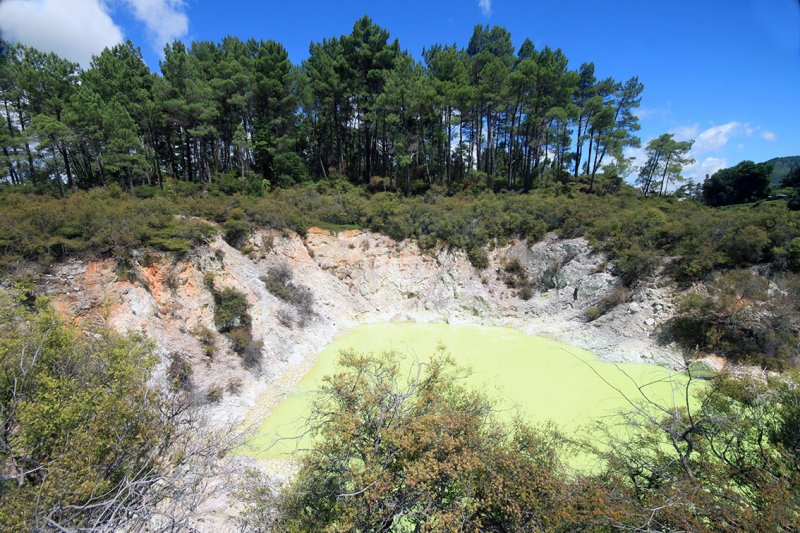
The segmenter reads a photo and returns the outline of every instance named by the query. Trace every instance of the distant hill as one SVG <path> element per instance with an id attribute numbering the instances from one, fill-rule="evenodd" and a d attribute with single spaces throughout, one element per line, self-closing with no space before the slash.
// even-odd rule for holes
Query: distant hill
<path id="1" fill-rule="evenodd" d="M 770 185 L 774 187 L 780 186 L 780 182 L 788 173 L 790 171 L 795 168 L 800 167 L 800 155 L 794 156 L 779 157 L 768 160 L 766 163 L 774 165 L 773 173 L 772 173 Z"/>

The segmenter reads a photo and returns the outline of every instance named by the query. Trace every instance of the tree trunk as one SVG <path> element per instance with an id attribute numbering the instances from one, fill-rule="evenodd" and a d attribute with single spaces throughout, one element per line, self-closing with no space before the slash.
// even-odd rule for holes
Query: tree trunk
<path id="1" fill-rule="evenodd" d="M 70 189 L 74 192 L 77 188 L 74 182 L 68 155 L 65 147 L 59 145 L 59 150 L 62 156 L 64 163 L 68 181 L 68 185 Z"/>
<path id="2" fill-rule="evenodd" d="M 13 185 L 22 184 L 17 182 L 17 178 L 16 173 L 14 169 L 11 157 L 6 146 L 3 147 L 3 152 L 6 159 L 6 163 L 8 168 Z"/>
<path id="3" fill-rule="evenodd" d="M 58 167 L 57 151 L 54 145 L 51 149 L 53 156 L 53 160 L 55 173 L 54 174 L 54 178 L 58 186 L 59 193 L 61 198 L 65 198 L 65 194 L 61 178 Z"/>

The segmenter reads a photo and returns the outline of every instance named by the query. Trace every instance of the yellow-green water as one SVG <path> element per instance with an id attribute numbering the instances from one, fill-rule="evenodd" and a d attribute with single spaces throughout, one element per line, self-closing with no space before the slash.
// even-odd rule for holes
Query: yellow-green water
<path id="1" fill-rule="evenodd" d="M 681 398 L 673 398 L 674 383 L 685 384 L 685 377 L 658 366 L 643 364 L 613 364 L 602 362 L 592 353 L 544 338 L 526 335 L 514 329 L 470 325 L 456 326 L 441 324 L 381 323 L 360 326 L 328 345 L 318 356 L 318 363 L 299 383 L 295 392 L 278 404 L 248 443 L 247 455 L 259 458 L 279 457 L 308 446 L 307 438 L 276 440 L 280 437 L 294 437 L 303 434 L 303 420 L 314 391 L 320 387 L 323 377 L 334 373 L 339 352 L 344 349 L 378 353 L 392 349 L 409 357 L 409 362 L 428 360 L 441 342 L 459 365 L 471 368 L 473 372 L 467 379 L 468 383 L 500 398 L 502 408 L 518 408 L 532 421 L 552 420 L 567 432 L 575 431 L 581 426 L 630 406 L 626 399 L 637 400 L 642 398 L 637 387 L 642 386 L 649 398 L 667 406 L 681 403 Z"/>

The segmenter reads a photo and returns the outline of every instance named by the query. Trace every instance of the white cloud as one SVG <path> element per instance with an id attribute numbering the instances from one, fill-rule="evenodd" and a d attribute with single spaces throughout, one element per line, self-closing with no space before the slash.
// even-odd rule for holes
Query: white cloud
<path id="1" fill-rule="evenodd" d="M 492 13 L 492 0 L 478 0 L 478 4 L 484 16 L 489 17 Z"/>
<path id="2" fill-rule="evenodd" d="M 683 141 L 695 138 L 697 135 L 699 124 L 695 123 L 693 126 L 689 126 L 674 128 L 670 130 L 670 133 L 673 133 L 677 141 Z"/>
<path id="3" fill-rule="evenodd" d="M 101 0 L 5 0 L 0 5 L 0 31 L 5 39 L 14 42 L 20 42 L 44 52 L 53 52 L 64 58 L 80 63 L 84 67 L 88 67 L 92 55 L 100 53 L 104 48 L 112 46 L 122 41 L 124 36 L 121 28 L 115 24 L 109 15 L 105 3 Z"/>
<path id="4" fill-rule="evenodd" d="M 723 125 L 710 128 L 703 131 L 696 137 L 692 152 L 694 156 L 707 152 L 719 149 L 726 144 L 731 137 L 739 133 L 742 127 L 742 123 L 733 121 Z"/>
<path id="5" fill-rule="evenodd" d="M 697 162 L 691 165 L 684 167 L 682 174 L 686 177 L 691 179 L 697 183 L 704 182 L 706 174 L 710 176 L 719 170 L 728 167 L 727 158 L 722 158 L 708 157 L 701 162 Z"/>
<path id="6" fill-rule="evenodd" d="M 642 167 L 646 162 L 648 158 L 645 152 L 644 146 L 638 148 L 626 148 L 623 155 L 627 159 L 633 159 L 632 163 L 633 167 L 638 168 Z"/>
<path id="7" fill-rule="evenodd" d="M 761 133 L 761 136 L 765 139 L 769 141 L 776 141 L 778 136 L 774 133 L 766 130 Z"/>
<path id="8" fill-rule="evenodd" d="M 144 24 L 152 48 L 159 53 L 163 53 L 164 46 L 174 40 L 185 36 L 188 32 L 188 17 L 185 12 L 186 5 L 183 0 L 124 0 L 131 9 L 135 18 Z"/>
<path id="9" fill-rule="evenodd" d="M 639 119 L 651 119 L 649 118 L 666 119 L 672 115 L 672 111 L 667 108 L 651 108 L 643 106 L 635 110 L 634 113 Z"/>

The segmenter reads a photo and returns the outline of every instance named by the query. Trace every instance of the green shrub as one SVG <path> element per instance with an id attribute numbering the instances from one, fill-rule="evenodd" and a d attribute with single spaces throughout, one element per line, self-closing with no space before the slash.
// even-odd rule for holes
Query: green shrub
<path id="1" fill-rule="evenodd" d="M 796 189 L 788 195 L 787 202 L 787 207 L 792 211 L 800 211 L 800 189 Z"/>
<path id="2" fill-rule="evenodd" d="M 214 404 L 218 403 L 223 399 L 224 391 L 220 385 L 214 384 L 208 388 L 206 395 L 206 399 L 208 403 L 212 403 Z"/>
<path id="3" fill-rule="evenodd" d="M 225 334 L 227 338 L 231 341 L 233 350 L 238 354 L 242 355 L 251 343 L 253 341 L 251 329 L 248 325 L 243 327 L 237 327 L 229 329 Z"/>
<path id="4" fill-rule="evenodd" d="M 639 247 L 638 244 L 623 252 L 618 256 L 614 272 L 621 280 L 625 285 L 630 287 L 645 277 L 653 274 L 659 263 L 659 258 L 654 250 Z"/>
<path id="5" fill-rule="evenodd" d="M 214 292 L 215 314 L 215 324 L 218 330 L 224 333 L 229 331 L 234 328 L 241 327 L 250 323 L 250 317 L 248 313 L 249 305 L 244 294 L 232 288 L 226 288 L 221 291 Z"/>
<path id="6" fill-rule="evenodd" d="M 284 264 L 280 264 L 269 269 L 267 274 L 263 279 L 266 289 L 272 294 L 282 300 L 293 305 L 297 309 L 301 319 L 301 325 L 313 315 L 314 298 L 312 292 L 307 287 L 296 284 L 291 281 L 293 276 L 292 272 L 288 265 Z M 287 323 L 293 322 L 285 317 Z M 279 319 L 283 325 L 282 317 L 279 316 Z"/>
<path id="7" fill-rule="evenodd" d="M 224 239 L 231 247 L 239 247 L 244 239 L 246 238 L 250 230 L 250 224 L 248 221 L 240 219 L 228 219 L 222 225 L 222 229 L 224 232 Z"/>
<path id="8" fill-rule="evenodd" d="M 210 329 L 202 325 L 199 325 L 194 328 L 190 332 L 200 343 L 203 348 L 205 356 L 209 359 L 213 359 L 215 353 L 214 340 L 214 334 Z"/>
<path id="9" fill-rule="evenodd" d="M 174 390 L 179 390 L 190 391 L 193 387 L 192 378 L 193 370 L 191 365 L 187 359 L 181 354 L 173 352 L 170 356 L 170 363 L 167 369 L 167 374 L 170 384 Z"/>
<path id="10" fill-rule="evenodd" d="M 787 251 L 789 260 L 789 267 L 792 271 L 796 272 L 800 272 L 800 236 L 791 241 L 787 247 Z"/>
<path id="11" fill-rule="evenodd" d="M 513 258 L 512 260 L 507 262 L 504 267 L 504 271 L 509 274 L 516 276 L 524 275 L 526 272 L 525 268 L 519 260 L 518 258 Z"/>
<path id="12" fill-rule="evenodd" d="M 481 270 L 486 269 L 489 265 L 489 261 L 488 256 L 486 252 L 483 248 L 477 246 L 473 246 L 467 249 L 467 255 L 470 262 L 476 269 Z"/>
<path id="13" fill-rule="evenodd" d="M 181 497 L 198 486 L 186 484 L 176 474 L 182 464 L 191 464 L 195 472 L 206 472 L 203 460 L 193 445 L 200 429 L 194 421 L 200 418 L 185 394 L 171 389 L 157 390 L 152 375 L 158 360 L 151 341 L 135 334 L 121 335 L 101 326 L 89 333 L 77 331 L 70 322 L 61 323 L 44 298 L 31 305 L 19 296 L 0 290 L 0 374 L 12 385 L 0 391 L 0 411 L 4 429 L 0 434 L 3 465 L 0 522 L 2 531 L 66 530 L 137 530 L 149 528 L 152 508 L 160 502 L 175 501 L 178 510 L 173 517 L 193 511 Z M 187 366 L 180 356 L 173 356 L 171 365 L 178 382 L 189 383 Z M 214 442 L 203 443 L 202 453 L 224 451 Z"/>
<path id="14" fill-rule="evenodd" d="M 796 284 L 789 283 L 780 293 L 770 288 L 770 280 L 747 270 L 734 270 L 718 276 L 710 283 L 708 293 L 691 292 L 681 296 L 677 301 L 677 312 L 669 324 L 667 334 L 687 348 L 716 353 L 734 361 L 757 365 L 776 370 L 789 368 L 800 363 L 799 342 L 797 328 L 791 324 L 789 317 L 795 313 L 797 295 Z"/>
<path id="15" fill-rule="evenodd" d="M 601 307 L 597 306 L 589 306 L 585 313 L 585 317 L 588 322 L 591 322 L 599 318 L 605 314 L 605 311 Z"/>
<path id="16" fill-rule="evenodd" d="M 726 236 L 720 243 L 721 250 L 737 264 L 741 264 L 756 263 L 760 261 L 769 243 L 769 238 L 767 232 L 761 228 L 750 225 Z"/>

